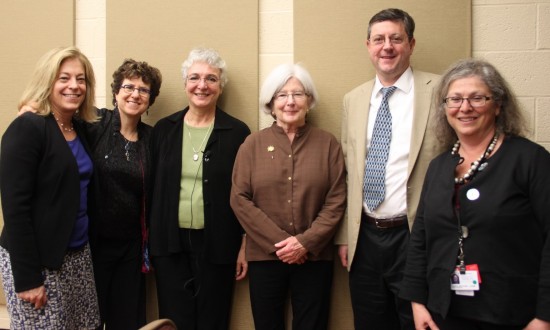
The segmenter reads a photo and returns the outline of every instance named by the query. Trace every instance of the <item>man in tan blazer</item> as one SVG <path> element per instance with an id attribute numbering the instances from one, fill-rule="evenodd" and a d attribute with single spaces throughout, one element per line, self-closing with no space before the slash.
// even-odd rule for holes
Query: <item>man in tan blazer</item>
<path id="1" fill-rule="evenodd" d="M 441 150 L 435 137 L 429 129 L 429 120 L 436 108 L 432 101 L 432 91 L 439 79 L 438 75 L 412 70 L 409 61 L 415 46 L 413 18 L 400 9 L 386 9 L 374 15 L 369 22 L 367 46 L 371 60 L 376 70 L 376 78 L 355 88 L 344 97 L 341 141 L 346 161 L 348 176 L 348 205 L 346 218 L 336 238 L 342 265 L 349 270 L 350 289 L 356 329 L 414 329 L 410 304 L 397 298 L 405 260 L 410 227 L 414 219 L 426 170 L 429 163 Z M 385 196 L 381 203 L 371 210 L 365 201 L 366 189 L 364 182 L 366 161 L 373 134 L 376 117 L 382 101 L 382 87 L 397 86 L 387 101 L 391 115 L 392 132 L 384 179 Z"/>

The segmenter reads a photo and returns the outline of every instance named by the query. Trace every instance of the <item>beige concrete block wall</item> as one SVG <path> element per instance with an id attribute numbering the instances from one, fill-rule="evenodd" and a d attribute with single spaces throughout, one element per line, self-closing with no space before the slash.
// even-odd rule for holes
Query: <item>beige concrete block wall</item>
<path id="1" fill-rule="evenodd" d="M 546 77 L 550 71 L 550 0 L 473 0 L 472 6 L 473 16 L 473 56 L 487 59 L 497 66 L 509 82 L 516 93 L 523 107 L 531 129 L 530 137 L 550 150 L 550 80 Z M 259 60 L 260 64 L 260 84 L 276 64 L 293 62 L 293 0 L 259 0 L 260 40 Z M 105 37 L 105 0 L 76 0 L 76 43 L 90 58 L 95 68 L 98 82 L 97 106 L 110 106 L 110 98 L 106 98 L 106 78 L 110 77 L 105 71 L 106 56 Z M 262 129 L 273 121 L 270 116 L 261 115 L 257 126 Z"/>
<path id="2" fill-rule="evenodd" d="M 473 0 L 473 56 L 485 58 L 497 66 L 507 79 L 519 98 L 530 124 L 533 139 L 550 150 L 550 81 L 547 77 L 550 71 L 550 0 Z M 259 54 L 261 83 L 274 66 L 281 63 L 293 61 L 293 0 L 260 0 L 259 5 L 260 33 L 260 45 Z M 110 97 L 106 97 L 107 83 L 110 73 L 105 73 L 106 55 L 106 0 L 76 0 L 76 44 L 91 58 L 97 77 L 97 105 L 101 107 L 110 106 Z M 270 124 L 272 119 L 268 116 L 260 116 L 258 127 L 262 128 Z M 135 40 L 130 26 L 128 40 Z"/>
<path id="3" fill-rule="evenodd" d="M 473 56 L 487 59 L 499 69 L 509 83 L 519 99 L 529 123 L 531 131 L 530 138 L 550 150 L 550 81 L 548 77 L 550 69 L 550 0 L 473 0 Z"/>

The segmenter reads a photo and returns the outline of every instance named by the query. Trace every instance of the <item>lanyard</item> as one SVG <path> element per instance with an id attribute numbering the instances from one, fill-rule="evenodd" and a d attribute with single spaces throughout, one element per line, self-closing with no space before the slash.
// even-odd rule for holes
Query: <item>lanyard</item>
<path id="1" fill-rule="evenodd" d="M 469 236 L 469 231 L 467 227 L 461 225 L 459 210 L 459 191 L 461 186 L 457 185 L 455 191 L 455 202 L 453 208 L 454 214 L 457 221 L 459 253 L 458 257 L 457 257 L 459 269 L 461 274 L 465 274 L 466 270 L 465 261 L 465 256 L 463 246 L 464 248 L 464 240 Z"/>

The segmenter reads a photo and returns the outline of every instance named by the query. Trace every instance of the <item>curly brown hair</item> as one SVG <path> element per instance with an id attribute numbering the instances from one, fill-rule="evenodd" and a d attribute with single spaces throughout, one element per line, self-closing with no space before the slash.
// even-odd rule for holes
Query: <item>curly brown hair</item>
<path id="1" fill-rule="evenodd" d="M 142 62 L 131 59 L 125 59 L 124 61 L 112 75 L 113 81 L 111 84 L 113 98 L 112 101 L 114 106 L 117 102 L 115 97 L 118 93 L 125 78 L 126 79 L 141 78 L 144 83 L 150 84 L 150 91 L 149 106 L 153 105 L 157 96 L 159 95 L 162 82 L 162 76 L 160 72 L 157 68 L 151 66 L 146 62 Z"/>

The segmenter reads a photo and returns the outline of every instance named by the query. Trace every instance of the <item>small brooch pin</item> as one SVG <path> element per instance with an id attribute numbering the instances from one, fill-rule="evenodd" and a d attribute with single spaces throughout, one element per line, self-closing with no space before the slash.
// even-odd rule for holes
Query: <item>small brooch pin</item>
<path id="1" fill-rule="evenodd" d="M 274 152 L 275 149 L 274 146 L 271 145 L 267 147 L 267 151 L 270 152 Z"/>

